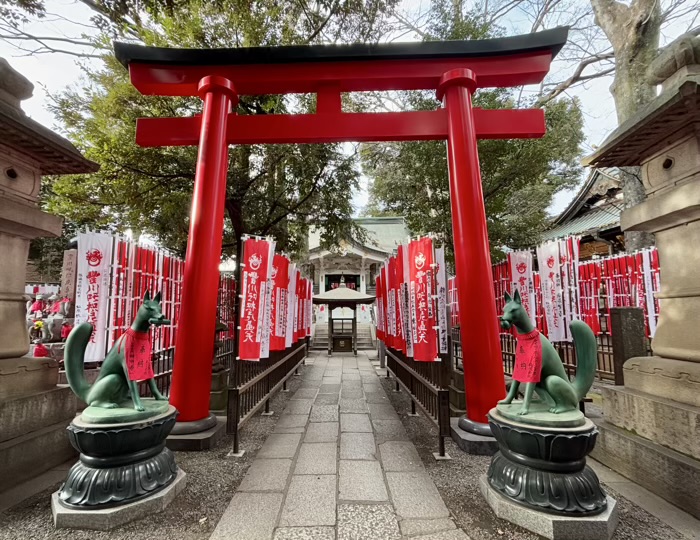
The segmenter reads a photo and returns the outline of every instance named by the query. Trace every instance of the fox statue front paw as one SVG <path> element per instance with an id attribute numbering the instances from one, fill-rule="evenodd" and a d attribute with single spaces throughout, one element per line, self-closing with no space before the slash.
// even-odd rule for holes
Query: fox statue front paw
<path id="1" fill-rule="evenodd" d="M 512 400 L 507 398 L 502 400 L 501 400 L 496 403 L 498 404 L 511 404 L 512 402 Z"/>
<path id="2" fill-rule="evenodd" d="M 527 415 L 529 412 L 529 408 L 527 407 L 522 407 L 518 413 L 518 415 Z"/>
<path id="3" fill-rule="evenodd" d="M 145 411 L 145 408 L 141 402 L 137 402 L 139 403 L 135 403 L 134 406 L 135 410 L 141 412 Z"/>

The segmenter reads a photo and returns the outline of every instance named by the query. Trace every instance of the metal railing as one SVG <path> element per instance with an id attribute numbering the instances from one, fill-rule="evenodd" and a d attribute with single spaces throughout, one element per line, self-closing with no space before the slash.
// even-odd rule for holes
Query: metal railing
<path id="1" fill-rule="evenodd" d="M 386 347 L 387 375 L 393 374 L 396 382 L 396 390 L 402 387 L 411 395 L 412 414 L 416 414 L 416 405 L 438 426 L 439 450 L 440 457 L 445 455 L 445 445 L 444 438 L 450 436 L 450 421 L 449 388 L 451 372 L 450 359 L 445 355 L 440 362 L 417 362 L 411 358 L 405 356 L 402 352 Z"/>
<path id="2" fill-rule="evenodd" d="M 270 357 L 257 362 L 241 361 L 235 361 L 232 370 L 229 375 L 227 414 L 227 433 L 234 435 L 233 446 L 233 453 L 239 453 L 239 430 L 242 425 L 264 406 L 266 412 L 269 412 L 269 401 L 273 394 L 280 389 L 286 390 L 286 380 L 297 372 L 299 367 L 305 360 L 308 343 L 308 338 L 295 344 L 285 351 L 270 351 Z"/>

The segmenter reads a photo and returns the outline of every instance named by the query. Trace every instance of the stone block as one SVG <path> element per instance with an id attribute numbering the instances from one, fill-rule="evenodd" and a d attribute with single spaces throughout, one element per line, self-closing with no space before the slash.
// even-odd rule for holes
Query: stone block
<path id="1" fill-rule="evenodd" d="M 259 451 L 256 457 L 273 459 L 278 458 L 294 458 L 296 452 L 301 440 L 302 434 L 280 434 L 272 433 L 267 439 Z"/>
<path id="2" fill-rule="evenodd" d="M 285 527 L 276 529 L 273 540 L 335 540 L 335 527 L 330 527 L 320 526 L 318 527 Z"/>
<path id="3" fill-rule="evenodd" d="M 0 358 L 0 400 L 4 400 L 19 396 L 50 390 L 56 387 L 58 380 L 59 364 L 52 358 L 37 358 L 26 356 L 17 358 Z"/>
<path id="4" fill-rule="evenodd" d="M 653 356 L 631 358 L 624 365 L 624 372 L 625 388 L 693 406 L 700 407 L 700 363 L 689 362 Z"/>
<path id="5" fill-rule="evenodd" d="M 308 419 L 308 414 L 283 414 L 279 419 L 275 427 L 278 428 L 302 428 L 306 426 Z"/>
<path id="6" fill-rule="evenodd" d="M 341 389 L 341 383 L 335 383 L 331 384 L 327 383 L 321 385 L 319 389 L 319 394 L 339 394 Z"/>
<path id="7" fill-rule="evenodd" d="M 430 476 L 425 472 L 387 472 L 386 476 L 392 500 L 397 513 L 401 519 L 428 519 L 449 518 L 449 512 Z"/>
<path id="8" fill-rule="evenodd" d="M 480 480 L 480 490 L 489 505 L 498 517 L 551 540 L 606 540 L 611 538 L 617 526 L 619 517 L 616 500 L 607 496 L 607 509 L 602 513 L 595 516 L 583 517 L 578 517 L 550 514 L 537 511 L 515 503 L 507 499 L 491 487 L 484 474 Z"/>
<path id="9" fill-rule="evenodd" d="M 340 408 L 340 413 L 365 413 L 369 412 L 366 400 L 363 398 L 357 399 L 353 399 L 341 397 L 339 404 Z M 346 391 L 343 389 L 343 393 Z"/>
<path id="10" fill-rule="evenodd" d="M 166 445 L 170 450 L 177 451 L 199 451 L 208 450 L 215 447 L 225 434 L 226 426 L 226 419 L 223 417 L 217 417 L 217 423 L 212 427 L 201 432 L 178 435 L 169 435 L 166 440 Z"/>
<path id="11" fill-rule="evenodd" d="M 379 446 L 382 465 L 385 472 L 409 472 L 414 471 L 419 472 L 424 471 L 424 467 L 413 443 L 409 441 L 390 441 L 384 443 Z"/>
<path id="12" fill-rule="evenodd" d="M 31 432 L 0 443 L 0 492 L 4 491 L 34 477 L 75 457 L 76 452 L 69 443 L 66 432 L 66 428 L 71 421 L 66 420 Z"/>
<path id="13" fill-rule="evenodd" d="M 310 399 L 315 399 L 318 392 L 318 390 L 314 388 L 300 388 L 291 398 L 291 400 Z"/>
<path id="14" fill-rule="evenodd" d="M 284 414 L 303 415 L 307 415 L 310 413 L 313 403 L 313 399 L 298 399 L 296 400 L 290 400 L 284 410 Z"/>
<path id="15" fill-rule="evenodd" d="M 700 519 L 700 500 L 697 495 L 700 491 L 700 462 L 601 420 L 597 424 L 599 434 L 595 448 L 591 453 L 592 457 L 617 472 L 696 517 Z"/>
<path id="16" fill-rule="evenodd" d="M 377 391 L 370 392 L 368 391 L 365 392 L 365 397 L 368 404 L 391 404 L 385 392 L 382 389 L 381 392 Z"/>
<path id="17" fill-rule="evenodd" d="M 347 460 L 375 460 L 377 451 L 373 433 L 342 433 L 340 445 L 340 459 Z"/>
<path id="18" fill-rule="evenodd" d="M 336 522 L 336 475 L 296 475 L 292 478 L 279 523 L 279 527 L 312 526 L 334 526 Z"/>
<path id="19" fill-rule="evenodd" d="M 284 495 L 280 493 L 236 493 L 218 523 L 209 540 L 269 540 L 273 534 Z"/>
<path id="20" fill-rule="evenodd" d="M 393 420 L 373 420 L 372 424 L 374 428 L 376 443 L 381 444 L 387 441 L 405 441 L 410 440 L 401 421 L 397 419 Z"/>
<path id="21" fill-rule="evenodd" d="M 53 387 L 49 390 L 11 398 L 5 401 L 0 401 L 0 442 L 6 441 L 51 425 L 66 421 L 66 425 L 74 418 L 77 409 L 76 398 L 70 388 Z"/>
<path id="22" fill-rule="evenodd" d="M 339 499 L 346 501 L 371 501 L 375 502 L 388 501 L 388 495 L 380 463 L 376 461 L 355 461 L 341 460 L 339 471 Z"/>
<path id="23" fill-rule="evenodd" d="M 435 533 L 430 533 L 426 535 L 422 535 L 411 537 L 415 540 L 471 540 L 462 529 L 455 529 L 453 530 L 443 531 Z"/>
<path id="24" fill-rule="evenodd" d="M 337 422 L 339 418 L 338 407 L 337 405 L 314 405 L 312 408 L 310 418 L 310 422 Z"/>
<path id="25" fill-rule="evenodd" d="M 264 491 L 283 492 L 286 487 L 292 464 L 292 459 L 257 459 L 254 460 L 238 488 L 238 491 L 245 492 L 249 491 L 253 492 Z"/>
<path id="26" fill-rule="evenodd" d="M 343 400 L 350 399 L 359 399 L 364 397 L 364 392 L 362 388 L 342 388 L 342 396 Z"/>
<path id="27" fill-rule="evenodd" d="M 337 442 L 339 427 L 339 422 L 320 422 L 316 423 L 310 423 L 306 432 L 304 443 L 308 443 Z"/>
<path id="28" fill-rule="evenodd" d="M 620 387 L 612 388 L 602 387 L 603 413 L 607 422 L 696 459 L 700 459 L 700 408 Z"/>
<path id="29" fill-rule="evenodd" d="M 70 529 L 109 530 L 163 511 L 186 486 L 186 474 L 179 469 L 175 480 L 165 488 L 153 495 L 129 504 L 103 509 L 81 510 L 70 509 L 62 506 L 59 501 L 57 491 L 51 495 L 51 507 L 54 525 L 58 529 Z"/>
<path id="30" fill-rule="evenodd" d="M 339 401 L 339 394 L 335 393 L 336 394 L 318 394 L 315 400 L 314 405 L 338 405 Z"/>
<path id="31" fill-rule="evenodd" d="M 368 414 L 341 414 L 340 417 L 341 432 L 371 433 L 372 433 L 372 426 Z"/>
<path id="32" fill-rule="evenodd" d="M 327 443 L 316 443 L 310 444 L 306 443 L 302 444 L 294 471 L 295 475 L 317 474 L 321 475 L 326 474 L 336 474 L 337 470 L 337 445 L 334 441 Z"/>
<path id="33" fill-rule="evenodd" d="M 337 540 L 387 540 L 398 539 L 401 535 L 396 517 L 391 506 L 387 504 L 340 504 L 338 508 Z"/>
<path id="34" fill-rule="evenodd" d="M 460 449 L 469 454 L 476 455 L 494 455 L 498 450 L 498 443 L 494 437 L 482 436 L 467 431 L 460 428 L 458 424 L 459 418 L 453 416 L 450 420 L 451 439 L 458 445 Z"/>
<path id="35" fill-rule="evenodd" d="M 387 420 L 398 419 L 398 416 L 394 408 L 391 404 L 369 404 L 370 415 L 373 420 Z"/>

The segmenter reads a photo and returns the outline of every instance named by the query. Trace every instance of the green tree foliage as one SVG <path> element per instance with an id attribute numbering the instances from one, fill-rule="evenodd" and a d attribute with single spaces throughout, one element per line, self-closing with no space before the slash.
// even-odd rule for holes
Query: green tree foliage
<path id="1" fill-rule="evenodd" d="M 152 234 L 168 247 L 182 254 L 187 242 L 189 208 L 195 171 L 196 147 L 142 148 L 135 144 L 135 125 L 138 117 L 186 117 L 202 111 L 199 98 L 178 98 L 140 95 L 129 82 L 127 72 L 109 52 L 104 54 L 100 69 L 84 69 L 84 81 L 55 97 L 52 109 L 71 140 L 83 150 L 87 157 L 101 164 L 100 172 L 87 176 L 68 176 L 51 179 L 48 208 L 79 224 L 88 223 L 95 227 L 110 226 Z M 275 235 L 280 248 L 295 254 L 301 251 L 310 226 L 323 226 L 323 245 L 335 244 L 339 238 L 361 234 L 351 220 L 353 210 L 350 194 L 359 185 L 355 158 L 336 144 L 314 145 L 246 146 L 230 148 L 224 246 L 227 253 L 236 253 L 241 234 Z M 294 2 L 227 0 L 194 0 L 170 3 L 148 2 L 146 11 L 133 12 L 128 3 L 100 2 L 103 31 L 99 39 L 106 48 L 113 35 L 135 37 L 147 45 L 182 47 L 224 47 L 278 45 L 340 41 L 373 41 L 382 34 L 384 13 L 393 1 L 314 2 L 305 0 Z M 313 111 L 316 101 L 308 96 L 243 96 L 238 107 L 238 114 L 263 114 Z M 107 9 L 111 4 L 119 8 L 114 12 Z"/>
<path id="2" fill-rule="evenodd" d="M 555 193 L 576 183 L 582 173 L 578 163 L 583 139 L 581 110 L 576 100 L 563 99 L 549 102 L 545 107 L 547 134 L 540 140 L 479 140 L 479 154 L 489 234 L 494 259 L 503 258 L 502 247 L 521 248 L 535 244 L 548 222 L 547 210 Z M 452 234 L 446 147 L 443 141 L 364 145 L 362 152 L 363 169 L 370 179 L 370 202 L 365 212 L 369 215 L 403 215 L 413 234 L 438 233 L 452 247 Z M 455 8 L 459 3 L 435 1 L 431 15 L 430 33 L 425 39 L 479 39 L 499 35 L 501 30 L 484 22 L 483 16 L 466 14 Z M 535 98 L 518 100 L 518 89 L 479 90 L 474 97 L 474 106 L 489 109 L 525 108 L 535 105 Z M 399 96 L 401 107 L 416 110 L 430 110 L 440 106 L 433 95 L 425 93 L 407 93 Z"/>

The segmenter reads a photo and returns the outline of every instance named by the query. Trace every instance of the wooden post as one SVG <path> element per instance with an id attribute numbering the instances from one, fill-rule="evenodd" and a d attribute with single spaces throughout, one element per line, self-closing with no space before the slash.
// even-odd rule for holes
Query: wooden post
<path id="1" fill-rule="evenodd" d="M 636 357 L 643 357 L 648 355 L 648 348 L 643 309 L 635 307 L 618 307 L 610 309 L 611 335 L 613 354 L 613 364 L 615 385 L 624 385 L 623 365 L 628 359 Z"/>

